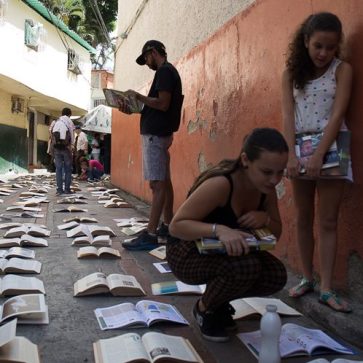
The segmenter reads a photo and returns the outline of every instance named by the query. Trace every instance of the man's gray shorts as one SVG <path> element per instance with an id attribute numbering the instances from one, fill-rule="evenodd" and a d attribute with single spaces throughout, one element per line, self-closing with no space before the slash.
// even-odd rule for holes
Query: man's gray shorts
<path id="1" fill-rule="evenodd" d="M 165 180 L 170 179 L 170 155 L 168 150 L 171 145 L 173 140 L 173 136 L 162 137 L 153 135 L 142 135 L 143 166 L 143 172 L 145 180 L 155 180 L 161 181 Z"/>

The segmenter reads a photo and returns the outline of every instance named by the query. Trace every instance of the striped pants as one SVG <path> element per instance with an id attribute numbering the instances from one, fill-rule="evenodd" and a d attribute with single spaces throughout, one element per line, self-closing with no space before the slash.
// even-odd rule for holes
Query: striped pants
<path id="1" fill-rule="evenodd" d="M 224 255 L 200 255 L 193 241 L 179 241 L 168 242 L 167 247 L 167 260 L 170 267 L 177 278 L 183 282 L 192 285 L 203 284 L 207 285 L 206 290 L 202 297 L 202 301 L 208 311 L 213 311 L 221 305 L 237 298 L 257 296 L 258 297 L 270 295 L 282 289 L 287 281 L 287 274 L 283 263 L 271 254 L 265 251 L 257 252 L 253 252 L 247 255 L 235 257 Z"/>

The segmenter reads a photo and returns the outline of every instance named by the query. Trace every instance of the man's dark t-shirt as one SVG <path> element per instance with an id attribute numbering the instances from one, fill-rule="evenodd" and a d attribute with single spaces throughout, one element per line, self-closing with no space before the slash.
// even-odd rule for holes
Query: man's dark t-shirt
<path id="1" fill-rule="evenodd" d="M 140 132 L 142 134 L 149 134 L 159 136 L 169 136 L 173 134 L 176 119 L 179 123 L 181 107 L 180 100 L 182 96 L 182 89 L 181 80 L 177 70 L 172 64 L 165 62 L 156 72 L 149 92 L 148 97 L 152 97 L 157 98 L 160 91 L 171 92 L 171 100 L 169 108 L 166 112 L 149 107 L 145 105 L 141 113 Z"/>

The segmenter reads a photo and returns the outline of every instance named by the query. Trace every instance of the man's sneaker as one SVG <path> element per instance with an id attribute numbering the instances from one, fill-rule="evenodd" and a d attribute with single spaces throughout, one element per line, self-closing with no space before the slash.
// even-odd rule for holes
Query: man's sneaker
<path id="1" fill-rule="evenodd" d="M 215 315 L 216 315 L 219 322 L 226 330 L 230 332 L 238 330 L 237 329 L 237 325 L 235 321 L 233 320 L 233 316 L 236 312 L 232 305 L 228 303 L 224 303 L 219 307 L 215 310 Z"/>
<path id="2" fill-rule="evenodd" d="M 128 242 L 123 242 L 122 245 L 125 249 L 130 250 L 144 250 L 148 251 L 158 247 L 158 241 L 157 236 L 150 235 L 147 231 L 143 231 L 139 236 L 135 238 Z"/>
<path id="3" fill-rule="evenodd" d="M 198 300 L 193 309 L 193 314 L 200 329 L 202 336 L 207 340 L 215 342 L 225 342 L 229 340 L 229 336 L 226 330 L 220 323 L 216 313 L 208 312 L 200 312 L 198 305 L 199 301 Z"/>
<path id="4" fill-rule="evenodd" d="M 65 192 L 63 191 L 57 191 L 56 194 L 56 196 L 60 196 Z"/>
<path id="5" fill-rule="evenodd" d="M 162 222 L 160 226 L 157 230 L 157 236 L 162 237 L 168 237 L 169 235 L 169 230 L 168 225 L 167 225 Z"/>
<path id="6" fill-rule="evenodd" d="M 65 190 L 64 194 L 75 194 L 75 192 L 70 190 Z"/>

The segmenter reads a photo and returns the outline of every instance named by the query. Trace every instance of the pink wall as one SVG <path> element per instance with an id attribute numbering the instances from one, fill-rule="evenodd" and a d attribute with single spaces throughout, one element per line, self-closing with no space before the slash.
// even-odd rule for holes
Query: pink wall
<path id="1" fill-rule="evenodd" d="M 363 125 L 359 120 L 363 110 L 362 100 L 363 85 L 363 3 L 359 0 L 342 1 L 318 0 L 261 0 L 232 19 L 210 38 L 186 54 L 176 65 L 182 77 L 185 98 L 181 126 L 172 146 L 172 172 L 175 191 L 175 208 L 182 203 L 189 187 L 205 165 L 216 162 L 225 157 L 234 157 L 238 155 L 243 137 L 252 127 L 261 126 L 282 128 L 281 115 L 281 74 L 284 67 L 284 56 L 290 36 L 305 17 L 311 13 L 324 10 L 336 13 L 341 19 L 344 26 L 348 57 L 354 69 L 354 90 L 347 123 L 353 132 L 353 143 L 352 150 L 354 165 L 355 184 L 347 186 L 340 219 L 338 258 L 336 273 L 337 287 L 346 285 L 348 255 L 355 249 L 363 257 L 363 214 L 362 169 L 357 167 L 362 163 L 362 144 L 358 135 L 362 134 Z M 126 116 L 115 110 L 113 114 L 112 183 L 146 200 L 150 200 L 150 192 L 142 177 L 138 116 Z M 299 261 L 294 236 L 295 216 L 289 181 L 285 180 L 280 204 L 285 228 L 276 254 L 286 259 L 292 269 L 299 270 Z M 147 92 L 148 84 L 142 91 Z"/>

